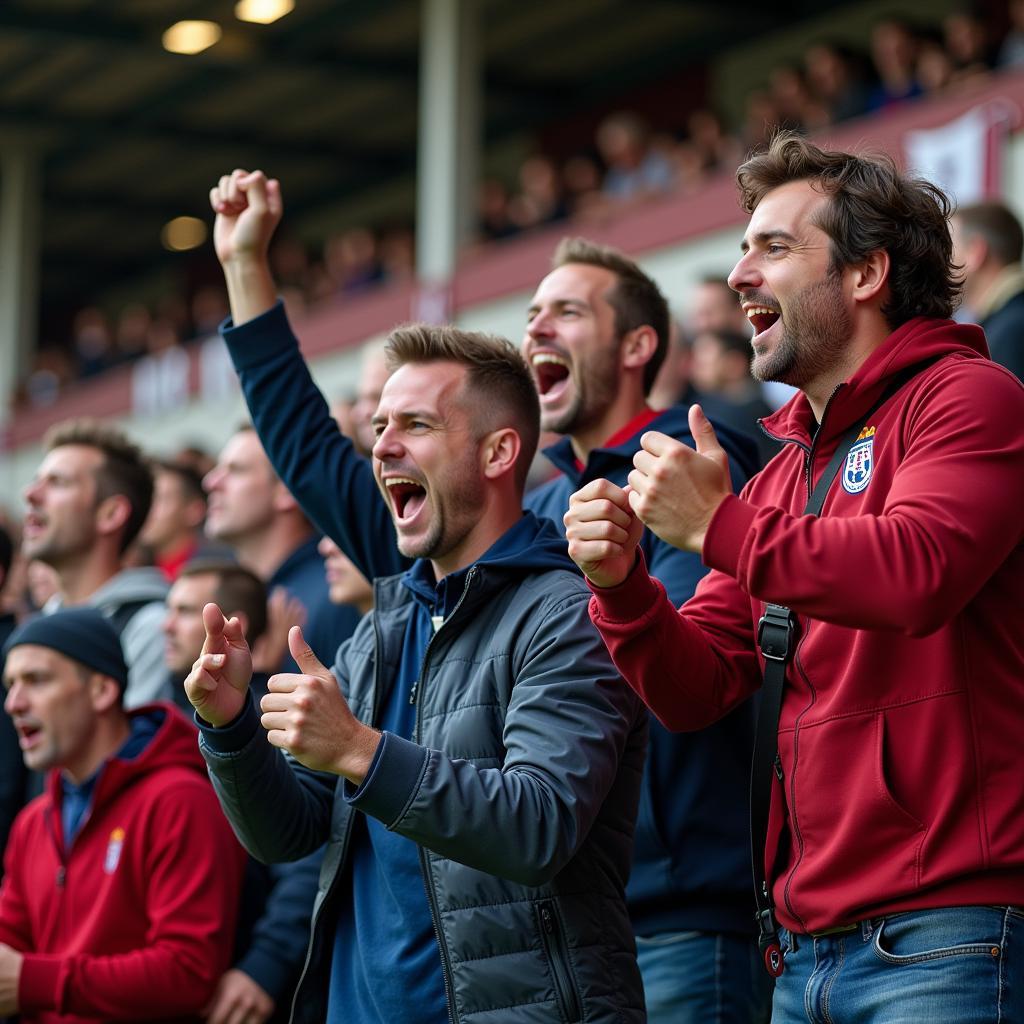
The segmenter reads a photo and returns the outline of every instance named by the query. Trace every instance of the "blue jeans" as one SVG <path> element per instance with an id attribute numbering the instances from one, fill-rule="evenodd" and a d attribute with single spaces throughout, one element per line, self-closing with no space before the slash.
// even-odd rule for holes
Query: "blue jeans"
<path id="1" fill-rule="evenodd" d="M 649 938 L 637 937 L 637 954 L 644 987 L 649 1024 L 766 1024 L 770 1012 L 771 980 L 760 963 L 755 940 L 726 934 L 688 931 L 659 934 Z"/>
<path id="2" fill-rule="evenodd" d="M 977 1024 L 1019 1024 L 1024 1021 L 1024 911 L 1018 908 L 971 906 L 909 912 L 863 921 L 854 931 L 818 937 L 782 932 L 785 971 L 775 984 L 772 1024 Z"/>

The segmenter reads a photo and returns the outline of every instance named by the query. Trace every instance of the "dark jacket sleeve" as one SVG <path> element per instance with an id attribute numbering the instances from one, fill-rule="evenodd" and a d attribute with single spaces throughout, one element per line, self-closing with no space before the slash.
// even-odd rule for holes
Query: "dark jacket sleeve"
<path id="1" fill-rule="evenodd" d="M 288 757 L 268 742 L 250 690 L 243 711 L 235 721 L 222 728 L 214 728 L 197 719 L 200 730 L 200 749 L 207 762 L 214 787 L 224 812 L 246 850 L 260 862 L 270 864 L 299 860 L 317 852 L 328 838 L 337 776 L 311 771 Z"/>
<path id="2" fill-rule="evenodd" d="M 262 913 L 254 925 L 249 947 L 236 966 L 260 985 L 280 1006 L 288 999 L 299 976 L 309 942 L 312 911 L 318 888 L 320 867 L 325 851 L 321 848 L 297 862 L 273 865 L 270 869 L 273 888 L 268 896 Z"/>
<path id="3" fill-rule="evenodd" d="M 436 853 L 473 868 L 526 885 L 543 885 L 556 876 L 576 853 L 592 828 L 624 761 L 641 772 L 647 720 L 638 702 L 617 676 L 604 647 L 588 619 L 585 592 L 542 602 L 534 634 L 521 636 L 515 657 L 518 666 L 503 729 L 504 764 L 486 768 L 386 733 L 374 765 L 359 790 L 346 786 L 351 804 L 382 821 L 389 828 Z M 617 827 L 631 833 L 632 816 L 625 815 Z"/>
<path id="4" fill-rule="evenodd" d="M 226 322 L 221 331 L 237 372 L 253 423 L 275 471 L 319 530 L 333 539 L 368 579 L 401 572 L 411 563 L 398 553 L 396 537 L 386 504 L 379 491 L 369 462 L 358 454 L 350 440 L 341 434 L 309 372 L 287 320 L 281 302 L 270 310 L 237 328 Z"/>

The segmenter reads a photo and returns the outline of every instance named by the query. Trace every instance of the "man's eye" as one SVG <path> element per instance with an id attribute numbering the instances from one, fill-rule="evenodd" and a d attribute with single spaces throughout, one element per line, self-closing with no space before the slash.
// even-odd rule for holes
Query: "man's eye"
<path id="1" fill-rule="evenodd" d="M 778 254 L 786 251 L 786 247 L 780 244 L 774 243 L 766 246 L 766 251 L 771 254 Z"/>

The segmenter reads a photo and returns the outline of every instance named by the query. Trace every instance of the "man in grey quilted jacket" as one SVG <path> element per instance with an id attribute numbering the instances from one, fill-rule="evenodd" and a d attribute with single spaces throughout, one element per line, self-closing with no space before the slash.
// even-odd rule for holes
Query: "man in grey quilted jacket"
<path id="1" fill-rule="evenodd" d="M 443 326 L 396 329 L 387 341 L 391 376 L 374 419 L 373 476 L 387 503 L 402 553 L 417 560 L 405 574 L 375 581 L 375 608 L 339 650 L 332 671 L 319 663 L 295 626 L 288 641 L 301 673 L 274 676 L 258 711 L 247 689 L 252 665 L 240 625 L 212 604 L 205 607 L 206 645 L 185 685 L 202 730 L 201 745 L 224 809 L 250 852 L 265 861 L 297 858 L 328 840 L 306 968 L 293 1005 L 293 1022 L 515 1024 L 535 1021 L 642 1022 L 646 1015 L 624 892 L 643 761 L 646 720 L 618 677 L 587 615 L 588 592 L 567 559 L 564 541 L 552 524 L 522 511 L 523 487 L 539 434 L 538 398 L 527 365 L 505 340 Z"/>

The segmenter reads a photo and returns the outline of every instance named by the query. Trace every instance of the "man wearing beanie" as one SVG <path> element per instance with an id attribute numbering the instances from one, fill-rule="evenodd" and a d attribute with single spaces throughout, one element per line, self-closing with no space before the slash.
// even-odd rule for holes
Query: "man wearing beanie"
<path id="1" fill-rule="evenodd" d="M 190 725 L 171 705 L 155 704 L 126 713 L 122 701 L 128 675 L 119 638 L 100 611 L 83 605 L 32 620 L 13 632 L 5 646 L 5 707 L 17 731 L 23 759 L 30 769 L 49 773 L 46 791 L 17 816 L 8 845 L 0 901 L 0 1017 L 17 1013 L 23 1024 L 83 1024 L 96 1021 L 197 1020 L 231 954 L 243 860 L 241 851 L 219 809 Z"/>

